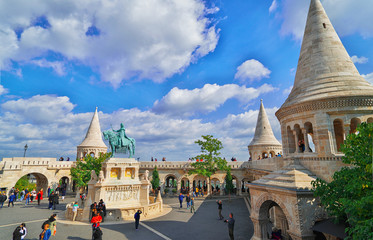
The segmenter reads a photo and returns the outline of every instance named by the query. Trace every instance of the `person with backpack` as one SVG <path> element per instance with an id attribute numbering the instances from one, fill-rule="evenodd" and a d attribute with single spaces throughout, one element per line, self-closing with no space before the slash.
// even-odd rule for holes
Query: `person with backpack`
<path id="1" fill-rule="evenodd" d="M 43 231 L 41 232 L 39 236 L 39 240 L 49 240 L 49 238 L 50 238 L 52 234 L 51 233 L 50 226 L 48 220 L 47 221 L 43 223 L 42 227 Z"/>
<path id="2" fill-rule="evenodd" d="M 26 237 L 27 233 L 26 224 L 24 223 L 22 223 L 21 226 L 21 230 L 20 231 L 22 235 L 21 234 L 21 238 L 22 240 Z"/>
<path id="3" fill-rule="evenodd" d="M 135 213 L 134 217 L 135 221 L 135 227 L 137 231 L 138 229 L 140 218 L 140 214 L 141 216 L 142 212 L 143 211 L 139 210 Z"/>
<path id="4" fill-rule="evenodd" d="M 11 203 L 12 205 L 12 207 L 14 207 L 14 203 L 15 199 L 16 198 L 14 192 L 9 198 L 8 206 L 9 208 Z"/>
<path id="5" fill-rule="evenodd" d="M 25 195 L 25 207 L 28 203 L 29 204 L 30 201 L 30 197 L 31 193 L 29 192 L 28 191 Z"/>
<path id="6" fill-rule="evenodd" d="M 93 238 L 91 239 L 96 240 L 102 240 L 102 237 L 103 233 L 101 229 L 99 228 L 101 227 L 98 227 L 94 229 L 93 232 Z"/>
<path id="7" fill-rule="evenodd" d="M 23 223 L 19 226 L 17 226 L 13 233 L 13 238 L 11 239 L 16 240 L 21 240 L 22 238 L 22 234 L 23 236 L 22 231 Z"/>
<path id="8" fill-rule="evenodd" d="M 7 199 L 7 196 L 5 192 L 2 194 L 0 194 L 0 203 L 1 207 L 0 208 L 2 208 L 4 203 Z"/>
<path id="9" fill-rule="evenodd" d="M 188 192 L 186 199 L 187 205 L 187 209 L 191 208 L 190 207 L 190 203 L 191 199 L 189 194 Z"/>
<path id="10" fill-rule="evenodd" d="M 55 214 L 54 214 L 48 219 L 49 224 L 49 228 L 51 231 L 51 233 L 54 237 L 56 233 L 56 225 L 57 221 L 56 219 L 57 215 Z"/>

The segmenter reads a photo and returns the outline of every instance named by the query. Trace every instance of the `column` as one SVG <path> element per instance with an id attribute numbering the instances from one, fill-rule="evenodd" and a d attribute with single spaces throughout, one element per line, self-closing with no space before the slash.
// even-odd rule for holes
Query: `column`
<path id="1" fill-rule="evenodd" d="M 302 129 L 302 132 L 304 136 L 305 150 L 305 152 L 310 152 L 308 137 L 307 131 L 306 129 Z"/>
<path id="2" fill-rule="evenodd" d="M 345 141 L 350 131 L 350 125 L 349 124 L 345 124 L 344 127 L 344 139 Z"/>
<path id="3" fill-rule="evenodd" d="M 220 189 L 220 196 L 223 196 L 224 194 L 224 189 L 223 184 L 224 186 L 224 179 L 223 181 L 219 180 L 220 186 L 219 185 Z"/>
<path id="4" fill-rule="evenodd" d="M 181 187 L 181 180 L 178 180 L 177 183 L 177 190 L 176 188 L 178 195 L 180 193 Z"/>
<path id="5" fill-rule="evenodd" d="M 296 130 L 293 130 L 293 133 L 295 137 L 295 145 L 296 149 L 294 153 L 300 153 L 301 151 L 301 149 L 300 149 L 298 144 L 299 140 L 299 138 Z"/>

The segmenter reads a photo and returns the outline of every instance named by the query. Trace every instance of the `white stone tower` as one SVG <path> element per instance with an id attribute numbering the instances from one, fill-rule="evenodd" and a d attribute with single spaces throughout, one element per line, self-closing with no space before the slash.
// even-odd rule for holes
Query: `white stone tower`
<path id="1" fill-rule="evenodd" d="M 90 154 L 94 156 L 99 156 L 99 153 L 106 153 L 107 151 L 107 147 L 103 141 L 102 138 L 101 130 L 97 111 L 97 107 L 96 106 L 95 112 L 92 119 L 86 135 L 85 138 L 82 143 L 78 146 L 77 147 L 77 156 L 79 160 L 88 154 Z"/>
<path id="2" fill-rule="evenodd" d="M 334 29 L 319 0 L 311 0 L 310 6 L 293 88 L 286 101 L 276 113 L 281 125 L 284 156 L 311 157 L 318 157 L 331 158 L 341 156 L 340 147 L 347 134 L 355 132 L 357 125 L 364 121 L 373 121 L 373 87 L 360 75 Z M 314 149 L 310 149 L 309 138 L 315 144 Z M 305 147 L 299 148 L 299 141 L 304 142 Z"/>
<path id="3" fill-rule="evenodd" d="M 269 157 L 273 157 L 279 153 L 282 153 L 282 146 L 279 142 L 274 135 L 266 113 L 265 109 L 263 105 L 263 101 L 261 99 L 260 107 L 254 137 L 248 147 L 249 152 L 252 160 L 258 160 Z"/>

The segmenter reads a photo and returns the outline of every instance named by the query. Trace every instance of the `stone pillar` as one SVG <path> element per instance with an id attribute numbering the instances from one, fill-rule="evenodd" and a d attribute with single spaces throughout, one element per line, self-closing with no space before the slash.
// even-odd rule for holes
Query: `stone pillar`
<path id="1" fill-rule="evenodd" d="M 210 191 L 211 189 L 211 184 L 209 179 L 207 177 L 206 181 L 207 185 L 207 195 L 212 194 Z"/>
<path id="2" fill-rule="evenodd" d="M 349 135 L 350 129 L 350 125 L 349 124 L 345 124 L 344 127 L 344 140 L 346 140 L 348 133 Z"/>
<path id="3" fill-rule="evenodd" d="M 307 131 L 306 129 L 302 129 L 302 132 L 304 136 L 305 150 L 305 152 L 310 152 L 308 137 Z"/>
<path id="4" fill-rule="evenodd" d="M 181 180 L 177 180 L 177 188 L 176 188 L 178 195 L 181 191 Z"/>
<path id="5" fill-rule="evenodd" d="M 241 196 L 242 194 L 242 180 L 240 180 L 236 179 L 237 190 L 236 195 L 237 195 Z"/>
<path id="6" fill-rule="evenodd" d="M 301 149 L 300 149 L 298 144 L 299 140 L 299 138 L 296 130 L 293 130 L 293 133 L 295 137 L 295 147 L 296 149 L 294 153 L 300 153 L 301 151 Z"/>

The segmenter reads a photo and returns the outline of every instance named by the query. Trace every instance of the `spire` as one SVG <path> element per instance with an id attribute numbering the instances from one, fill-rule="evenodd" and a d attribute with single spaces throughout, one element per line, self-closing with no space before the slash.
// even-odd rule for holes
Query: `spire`
<path id="1" fill-rule="evenodd" d="M 249 146 L 258 145 L 281 145 L 275 137 L 274 135 L 270 124 L 264 107 L 262 99 L 261 100 L 260 108 L 259 112 L 254 137 Z"/>
<path id="2" fill-rule="evenodd" d="M 336 97 L 363 96 L 373 96 L 373 88 L 359 73 L 349 56 L 325 12 L 320 0 L 311 0 L 299 59 L 293 89 L 282 107 L 302 102 Z"/>
<path id="3" fill-rule="evenodd" d="M 78 146 L 83 147 L 107 147 L 103 141 L 102 138 L 100 125 L 97 111 L 97 107 L 96 106 L 95 112 L 92 119 L 85 138 L 81 144 Z"/>

